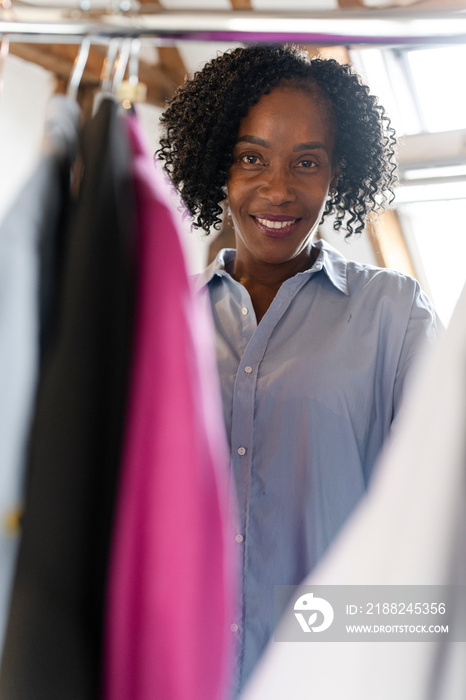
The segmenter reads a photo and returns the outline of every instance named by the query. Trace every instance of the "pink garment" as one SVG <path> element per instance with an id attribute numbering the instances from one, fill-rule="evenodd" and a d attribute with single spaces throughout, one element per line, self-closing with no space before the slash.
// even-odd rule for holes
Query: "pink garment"
<path id="1" fill-rule="evenodd" d="M 228 455 L 216 369 L 211 320 L 191 289 L 166 182 L 145 149 L 135 118 L 127 121 L 133 151 L 139 238 L 139 283 L 133 373 L 109 578 L 106 647 L 105 700 L 223 700 L 227 695 L 233 651 L 233 635 L 229 628 L 233 617 L 235 571 L 228 518 Z"/>

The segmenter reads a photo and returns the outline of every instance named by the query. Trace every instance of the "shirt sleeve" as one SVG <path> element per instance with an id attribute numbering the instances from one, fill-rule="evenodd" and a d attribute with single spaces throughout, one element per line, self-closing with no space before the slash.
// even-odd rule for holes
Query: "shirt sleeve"
<path id="1" fill-rule="evenodd" d="M 414 287 L 413 299 L 402 348 L 394 385 L 394 405 L 393 421 L 397 416 L 406 390 L 406 386 L 410 384 L 409 377 L 422 356 L 426 355 L 435 344 L 443 328 L 435 310 L 431 302 L 416 280 L 413 280 Z"/>

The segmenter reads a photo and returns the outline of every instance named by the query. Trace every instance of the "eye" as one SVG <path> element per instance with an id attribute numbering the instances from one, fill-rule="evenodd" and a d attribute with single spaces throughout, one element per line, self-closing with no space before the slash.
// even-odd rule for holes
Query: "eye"
<path id="1" fill-rule="evenodd" d="M 316 166 L 316 164 L 314 161 L 307 159 L 303 160 L 302 159 L 299 163 L 299 167 L 300 166 L 307 169 L 310 168 L 312 168 Z"/>
<path id="2" fill-rule="evenodd" d="M 243 162 L 250 165 L 254 165 L 258 163 L 259 161 L 258 157 L 255 155 L 249 154 L 245 155 L 241 157 L 242 162 Z"/>

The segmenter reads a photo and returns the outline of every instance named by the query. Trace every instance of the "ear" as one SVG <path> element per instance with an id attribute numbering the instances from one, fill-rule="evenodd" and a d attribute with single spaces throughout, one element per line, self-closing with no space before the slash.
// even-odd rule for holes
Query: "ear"
<path id="1" fill-rule="evenodd" d="M 335 190 L 341 173 L 341 168 L 339 163 L 338 163 L 332 168 L 333 172 L 332 178 L 331 180 L 329 189 L 330 191 Z"/>

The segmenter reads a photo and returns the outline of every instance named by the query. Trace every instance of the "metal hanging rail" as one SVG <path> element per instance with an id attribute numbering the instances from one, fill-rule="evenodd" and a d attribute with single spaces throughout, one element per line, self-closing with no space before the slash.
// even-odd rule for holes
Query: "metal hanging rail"
<path id="1" fill-rule="evenodd" d="M 14 5 L 9 10 L 0 10 L 0 34 L 8 34 L 10 41 L 50 43 L 75 43 L 85 37 L 92 37 L 92 41 L 105 43 L 114 37 L 138 37 L 163 43 L 178 40 L 242 43 L 253 42 L 290 42 L 322 45 L 365 45 L 396 46 L 405 45 L 466 43 L 466 11 L 349 10 L 343 11 L 313 12 L 163 11 L 157 6 L 143 5 L 127 0 L 123 0 L 114 12 L 107 13 L 86 11 L 81 9 Z"/>

